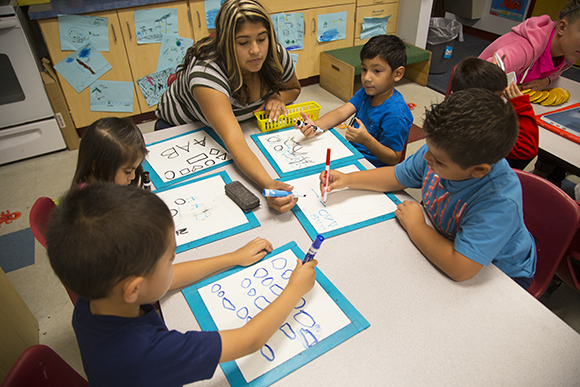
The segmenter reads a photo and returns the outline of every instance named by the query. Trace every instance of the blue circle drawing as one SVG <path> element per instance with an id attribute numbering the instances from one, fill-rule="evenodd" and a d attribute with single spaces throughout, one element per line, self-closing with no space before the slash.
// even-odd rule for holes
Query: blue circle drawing
<path id="1" fill-rule="evenodd" d="M 267 276 L 268 275 L 268 271 L 264 268 L 258 268 L 255 272 L 253 276 L 257 278 L 263 278 Z"/>
<path id="2" fill-rule="evenodd" d="M 280 270 L 285 268 L 287 264 L 287 259 L 283 257 L 280 257 L 273 260 L 272 261 L 272 267 L 277 270 Z"/>

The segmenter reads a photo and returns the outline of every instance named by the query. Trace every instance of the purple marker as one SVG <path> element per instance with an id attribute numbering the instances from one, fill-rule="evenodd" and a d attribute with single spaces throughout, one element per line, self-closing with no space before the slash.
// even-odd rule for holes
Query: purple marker
<path id="1" fill-rule="evenodd" d="M 322 242 L 324 241 L 324 237 L 323 236 L 319 234 L 313 242 L 308 252 L 302 262 L 304 264 L 311 261 L 313 259 L 320 247 Z"/>

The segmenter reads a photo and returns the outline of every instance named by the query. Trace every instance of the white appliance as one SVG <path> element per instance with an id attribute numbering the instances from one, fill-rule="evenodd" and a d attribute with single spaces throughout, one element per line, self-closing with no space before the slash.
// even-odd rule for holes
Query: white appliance
<path id="1" fill-rule="evenodd" d="M 28 26 L 20 9 L 16 4 L 16 0 L 0 0 L 0 165 L 22 159 L 66 148 L 66 146 L 45 91 L 43 82 L 40 76 L 39 63 L 33 52 L 29 37 Z"/>

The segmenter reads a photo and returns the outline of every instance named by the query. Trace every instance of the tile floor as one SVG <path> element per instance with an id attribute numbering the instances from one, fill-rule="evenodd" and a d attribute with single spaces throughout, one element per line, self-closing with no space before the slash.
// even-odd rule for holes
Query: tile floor
<path id="1" fill-rule="evenodd" d="M 80 354 L 70 322 L 73 310 L 73 306 L 64 288 L 51 270 L 45 249 L 35 241 L 35 264 L 6 274 L 39 322 L 39 333 L 40 343 L 50 346 L 74 368 L 83 374 Z M 19 211 L 23 214 L 18 220 L 9 225 L 1 225 L 0 236 L 29 227 L 28 218 L 30 208 L 36 199 L 41 196 L 57 197 L 63 194 L 68 188 L 76 166 L 77 151 L 66 150 L 2 166 L 0 166 L 0 202 L 2 210 Z M 563 284 L 551 297 L 540 301 L 580 333 L 580 294 Z M 397 87 L 403 94 L 407 102 L 416 104 L 413 113 L 416 126 L 422 126 L 422 118 L 425 107 L 443 100 L 443 95 L 403 79 Z M 304 88 L 297 102 L 316 101 L 322 106 L 321 115 L 339 106 L 344 103 L 315 84 Z M 424 139 L 409 145 L 407 155 L 413 154 L 424 143 Z M 138 125 L 145 134 L 153 130 L 153 121 Z M 419 190 L 408 190 L 416 198 L 419 198 Z"/>

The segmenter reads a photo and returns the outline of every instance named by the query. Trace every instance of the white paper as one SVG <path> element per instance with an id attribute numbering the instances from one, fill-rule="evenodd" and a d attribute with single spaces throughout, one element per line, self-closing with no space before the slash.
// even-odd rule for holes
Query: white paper
<path id="1" fill-rule="evenodd" d="M 259 263 L 199 289 L 199 293 L 219 330 L 240 328 L 251 318 L 255 316 L 278 296 L 285 287 L 296 264 L 296 256 L 292 250 L 287 250 Z M 350 320 L 317 282 L 312 290 L 306 294 L 280 328 L 260 351 L 236 360 L 237 364 L 247 383 L 253 380 L 349 324 Z"/>

